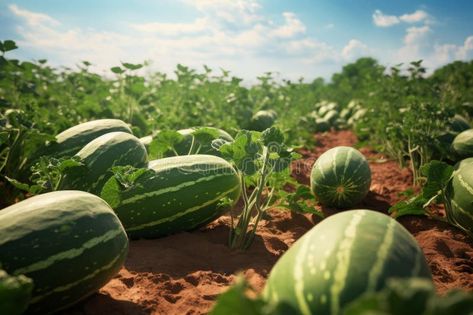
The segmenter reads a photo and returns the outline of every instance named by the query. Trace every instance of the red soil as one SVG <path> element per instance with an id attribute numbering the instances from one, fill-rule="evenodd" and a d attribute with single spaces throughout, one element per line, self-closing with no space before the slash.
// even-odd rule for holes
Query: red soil
<path id="1" fill-rule="evenodd" d="M 305 215 L 275 210 L 269 212 L 271 219 L 262 221 L 257 237 L 251 248 L 246 252 L 230 251 L 226 245 L 228 235 L 229 217 L 225 215 L 199 231 L 178 234 L 155 240 L 131 241 L 129 255 L 124 267 L 117 276 L 96 294 L 63 314 L 67 315 L 124 314 L 130 315 L 147 314 L 204 314 L 210 310 L 217 296 L 230 286 L 237 273 L 242 272 L 254 287 L 259 291 L 263 288 L 267 275 L 276 261 L 292 244 L 315 224 L 321 220 L 314 215 Z M 439 294 L 453 288 L 473 289 L 473 243 L 465 234 L 445 223 L 422 217 L 403 217 L 399 221 L 414 235 L 424 252 L 434 277 L 434 281 Z M 412 175 L 408 169 L 400 169 L 396 162 L 387 160 L 384 156 L 363 147 L 362 152 L 369 159 L 372 172 L 372 184 L 370 193 L 358 207 L 386 212 L 389 207 L 401 198 L 397 194 L 409 188 L 412 182 Z M 311 150 L 301 150 L 304 158 L 294 163 L 293 168 L 294 176 L 303 183 L 308 183 L 311 167 L 317 157 L 329 148 L 340 145 L 353 146 L 357 141 L 355 135 L 349 131 L 338 131 L 317 136 L 317 145 Z M 334 209 L 321 208 L 326 215 L 334 214 Z"/>

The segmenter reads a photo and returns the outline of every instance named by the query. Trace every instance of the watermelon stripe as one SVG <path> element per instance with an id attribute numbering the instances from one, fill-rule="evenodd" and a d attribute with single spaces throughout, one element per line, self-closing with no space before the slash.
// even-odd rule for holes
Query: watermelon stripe
<path id="1" fill-rule="evenodd" d="M 334 281 L 330 289 L 331 297 L 331 310 L 332 314 L 339 314 L 340 308 L 340 295 L 345 286 L 350 264 L 350 256 L 352 251 L 352 247 L 355 241 L 357 228 L 366 212 L 363 210 L 356 213 L 353 217 L 345 231 L 344 238 L 340 243 L 338 251 L 336 255 L 337 259 L 337 266 L 334 272 Z"/>
<path id="2" fill-rule="evenodd" d="M 294 288 L 297 301 L 300 310 L 303 315 L 310 315 L 311 313 L 309 306 L 305 298 L 304 293 L 304 264 L 306 260 L 305 257 L 308 252 L 309 242 L 310 244 L 310 239 L 307 238 L 301 245 L 301 249 L 299 253 L 295 258 L 294 271 Z"/>
<path id="3" fill-rule="evenodd" d="M 349 164 L 350 160 L 351 162 L 352 156 L 354 151 L 350 150 L 346 156 L 345 164 L 343 173 L 342 180 L 343 182 L 345 179 L 345 174 L 347 173 L 350 162 Z"/>
<path id="4" fill-rule="evenodd" d="M 467 211 L 459 205 L 456 201 L 452 199 L 451 202 L 455 207 L 457 211 L 458 210 L 462 213 L 466 215 L 468 217 L 473 220 L 473 214 Z"/>
<path id="5" fill-rule="evenodd" d="M 173 221 L 183 216 L 194 212 L 205 207 L 217 202 L 226 196 L 239 189 L 239 186 L 231 189 L 219 195 L 214 199 L 208 201 L 202 204 L 185 210 L 186 211 L 179 212 L 172 216 L 163 218 L 162 219 L 151 222 L 137 226 L 132 227 L 128 227 L 127 230 L 131 232 L 159 225 L 160 224 Z"/>
<path id="6" fill-rule="evenodd" d="M 42 295 L 37 296 L 31 299 L 31 304 L 34 304 L 55 293 L 62 292 L 70 289 L 76 286 L 80 285 L 88 280 L 92 279 L 99 274 L 104 271 L 106 271 L 113 267 L 118 261 L 122 259 L 124 254 L 128 251 L 128 242 L 122 248 L 119 254 L 112 259 L 109 264 L 105 265 L 101 268 L 96 269 L 95 271 L 87 276 L 76 281 L 60 287 L 58 287 Z M 87 297 L 90 293 L 86 295 Z"/>
<path id="7" fill-rule="evenodd" d="M 388 223 L 387 229 L 382 242 L 377 253 L 377 257 L 375 263 L 372 268 L 369 275 L 368 284 L 368 289 L 367 287 L 368 292 L 375 291 L 379 279 L 382 274 L 383 268 L 386 261 L 386 258 L 389 254 L 389 250 L 393 243 L 394 237 L 394 229 L 396 222 L 393 220 Z"/>
<path id="8" fill-rule="evenodd" d="M 62 260 L 67 259 L 71 259 L 81 255 L 86 250 L 113 239 L 119 236 L 123 233 L 123 229 L 121 227 L 115 230 L 111 230 L 99 237 L 93 238 L 84 243 L 82 247 L 72 249 L 50 256 L 46 260 L 35 262 L 34 264 L 14 270 L 12 273 L 18 275 L 32 272 L 44 269 Z"/>
<path id="9" fill-rule="evenodd" d="M 466 179 L 464 179 L 462 174 L 458 173 L 457 177 L 460 183 L 469 193 L 473 195 L 473 187 L 470 186 L 465 180 Z"/>
<path id="10" fill-rule="evenodd" d="M 176 192 L 184 188 L 191 187 L 203 182 L 211 181 L 216 178 L 228 176 L 228 174 L 223 173 L 211 176 L 203 177 L 194 181 L 185 182 L 181 184 L 172 187 L 164 188 L 160 190 L 154 191 L 147 193 L 136 195 L 130 198 L 122 200 L 122 205 L 125 205 L 134 203 L 151 197 L 155 197 L 161 195 L 172 192 Z M 227 169 L 229 168 L 217 168 L 214 170 Z"/>

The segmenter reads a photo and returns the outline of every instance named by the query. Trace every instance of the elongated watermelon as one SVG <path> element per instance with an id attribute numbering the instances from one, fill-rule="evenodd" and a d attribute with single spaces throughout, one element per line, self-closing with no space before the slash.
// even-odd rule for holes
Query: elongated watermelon
<path id="1" fill-rule="evenodd" d="M 90 142 L 85 146 L 76 154 L 81 160 L 87 168 L 84 172 L 78 172 L 67 174 L 61 184 L 61 189 L 74 189 L 87 191 L 96 194 L 100 194 L 102 188 L 105 183 L 113 174 L 108 170 L 114 166 L 124 166 L 129 165 L 135 167 L 142 167 L 146 165 L 147 161 L 147 153 L 143 144 L 134 136 L 130 134 L 122 132 L 112 132 L 101 136 Z"/>
<path id="2" fill-rule="evenodd" d="M 458 163 L 457 168 L 454 172 L 452 179 L 447 188 L 447 217 L 451 223 L 461 228 L 471 235 L 473 236 L 473 158 L 468 158 Z"/>
<path id="3" fill-rule="evenodd" d="M 0 211 L 0 261 L 4 270 L 13 276 L 23 274 L 33 280 L 34 286 L 29 308 L 27 313 L 38 314 L 48 314 L 67 307 L 92 294 L 114 277 L 122 266 L 128 251 L 128 241 L 124 228 L 110 206 L 99 197 L 80 191 L 57 191 L 36 196 L 15 204 Z"/>
<path id="4" fill-rule="evenodd" d="M 463 158 L 473 157 L 473 129 L 468 129 L 458 134 L 454 139 L 452 144 L 452 148 L 455 153 L 458 157 Z"/>
<path id="5" fill-rule="evenodd" d="M 280 258 L 271 271 L 264 292 L 264 298 L 271 302 L 286 302 L 299 312 L 293 314 L 339 315 L 346 305 L 364 293 L 380 291 L 385 285 L 387 280 L 394 277 L 399 278 L 419 277 L 431 280 L 431 274 L 422 251 L 413 236 L 398 222 L 386 215 L 370 210 L 354 210 L 338 213 L 329 217 L 314 227 L 302 237 Z"/>
<path id="6" fill-rule="evenodd" d="M 132 131 L 126 123 L 117 119 L 101 119 L 87 122 L 72 127 L 62 132 L 56 136 L 56 142 L 50 149 L 55 157 L 72 156 L 79 152 L 84 146 L 94 139 L 107 133 L 120 131 L 132 134 Z"/>
<path id="7" fill-rule="evenodd" d="M 149 163 L 149 171 L 138 177 L 132 186 L 123 187 L 114 176 L 106 183 L 101 195 L 113 208 L 124 225 L 127 232 L 131 238 L 153 238 L 181 231 L 191 230 L 204 225 L 220 216 L 226 209 L 238 199 L 240 192 L 240 181 L 239 177 L 231 165 L 221 158 L 209 155 L 191 155 L 159 159 Z"/>
<path id="8" fill-rule="evenodd" d="M 318 199 L 318 201 L 322 204 L 339 208 L 344 208 L 352 206 L 360 202 L 367 194 L 369 190 L 371 182 L 371 173 L 368 162 L 362 154 L 357 150 L 350 147 L 340 146 L 331 149 L 323 153 L 316 161 L 312 169 L 310 178 L 312 191 Z"/>

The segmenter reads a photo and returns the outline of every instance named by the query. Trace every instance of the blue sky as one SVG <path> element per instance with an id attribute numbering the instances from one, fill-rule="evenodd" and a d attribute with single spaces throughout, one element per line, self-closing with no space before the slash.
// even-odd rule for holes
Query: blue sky
<path id="1" fill-rule="evenodd" d="M 134 62 L 150 61 L 150 69 L 171 73 L 178 62 L 201 70 L 204 64 L 218 70 L 221 66 L 235 75 L 250 80 L 267 71 L 278 72 L 280 78 L 297 79 L 303 76 L 307 81 L 320 76 L 328 78 L 345 64 L 353 61 L 362 56 L 373 56 L 386 66 L 421 59 L 430 70 L 454 60 L 469 60 L 473 58 L 473 1 L 441 1 L 321 0 L 123 0 L 81 1 L 45 0 L 0 0 L 0 39 L 14 39 L 21 48 L 9 55 L 21 59 L 47 59 L 55 66 L 73 66 L 84 60 L 92 62 L 94 71 L 104 73 L 121 61 Z"/>

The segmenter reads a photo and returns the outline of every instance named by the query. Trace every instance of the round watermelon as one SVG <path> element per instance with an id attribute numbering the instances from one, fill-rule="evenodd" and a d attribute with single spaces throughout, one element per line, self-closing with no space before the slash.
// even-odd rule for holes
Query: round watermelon
<path id="1" fill-rule="evenodd" d="M 312 191 L 315 195 L 320 203 L 324 205 L 340 208 L 346 208 L 354 205 L 360 202 L 367 194 L 369 190 L 371 182 L 371 172 L 366 158 L 357 150 L 351 147 L 340 146 L 331 149 L 325 152 L 318 158 L 313 166 L 310 177 L 311 187 Z"/>
<path id="2" fill-rule="evenodd" d="M 399 223 L 385 214 L 369 210 L 352 210 L 339 213 L 329 217 L 318 224 L 297 241 L 291 247 L 277 262 L 270 272 L 263 295 L 266 300 L 273 303 L 287 303 L 294 311 L 290 314 L 340 315 L 345 306 L 363 294 L 382 290 L 390 278 L 401 278 L 420 277 L 432 281 L 432 277 L 424 256 L 414 237 Z"/>
<path id="3" fill-rule="evenodd" d="M 263 131 L 266 129 L 271 127 L 274 123 L 277 118 L 277 115 L 275 111 L 271 110 L 261 110 L 254 114 L 251 120 L 250 125 L 250 129 L 252 130 L 259 131 Z"/>
<path id="4" fill-rule="evenodd" d="M 473 129 L 470 129 L 463 131 L 457 135 L 454 139 L 452 144 L 452 148 L 456 155 L 461 158 L 473 157 Z"/>
<path id="5" fill-rule="evenodd" d="M 457 164 L 451 180 L 447 188 L 446 197 L 447 195 L 447 217 L 450 222 L 464 230 L 473 236 L 473 163 L 473 159 L 469 158 L 462 161 Z"/>

